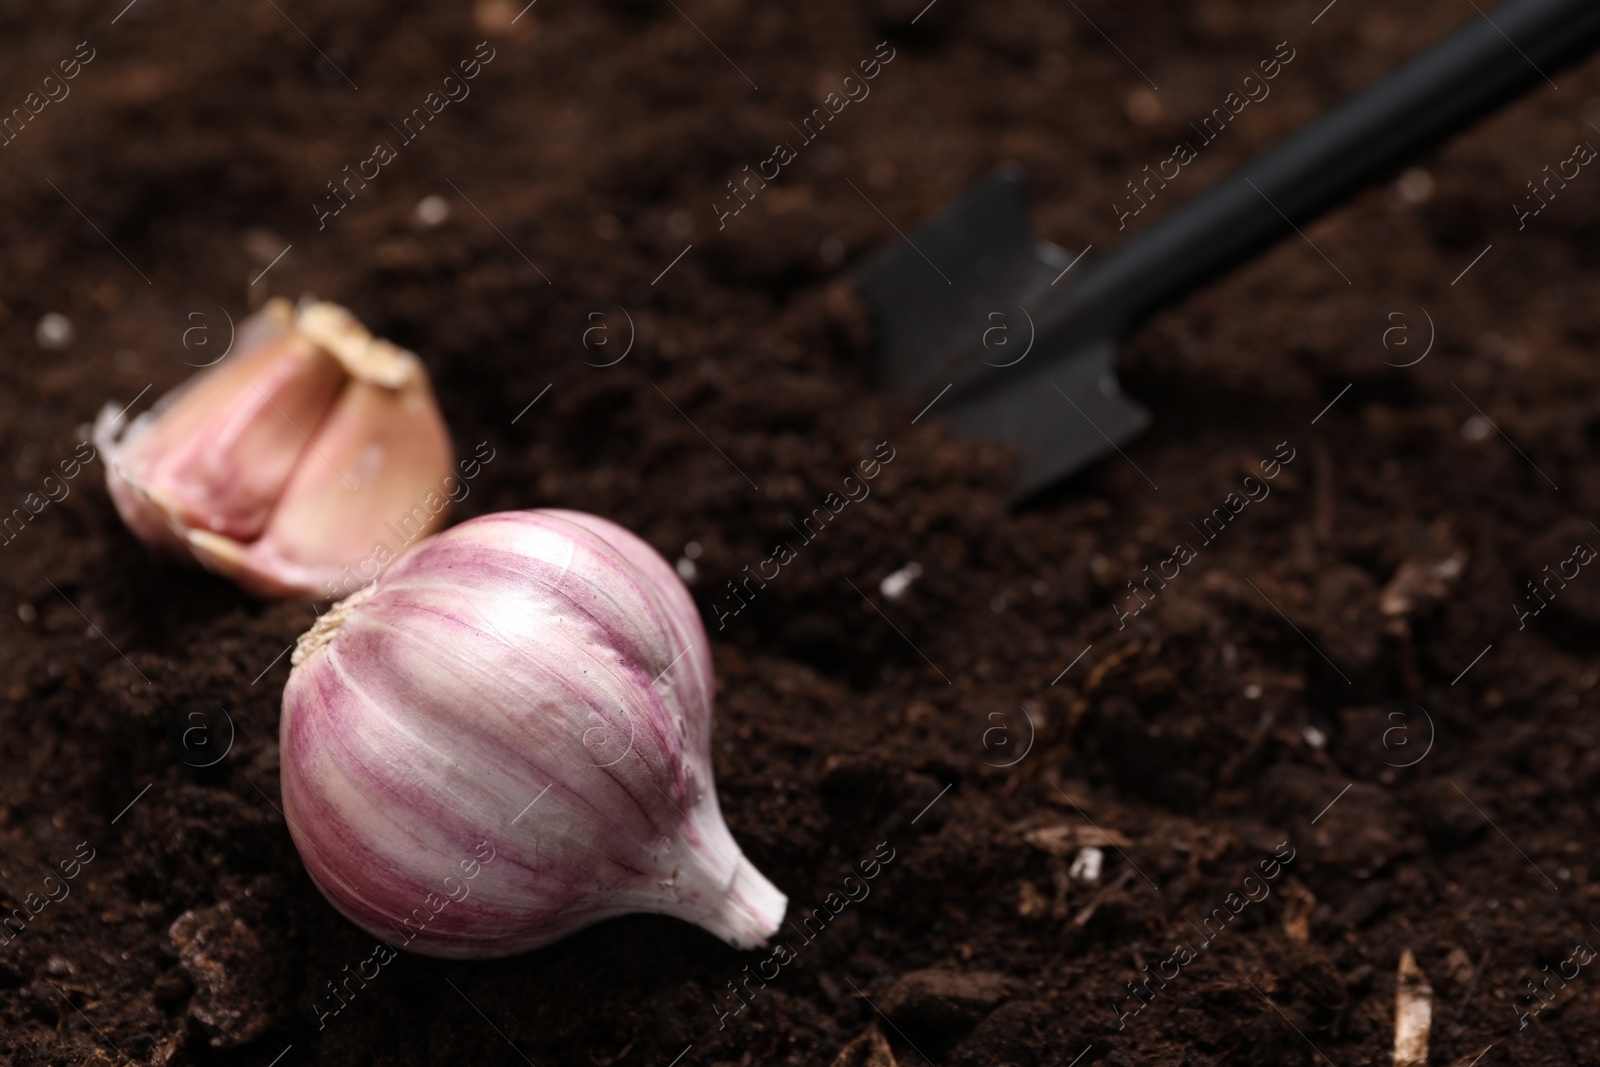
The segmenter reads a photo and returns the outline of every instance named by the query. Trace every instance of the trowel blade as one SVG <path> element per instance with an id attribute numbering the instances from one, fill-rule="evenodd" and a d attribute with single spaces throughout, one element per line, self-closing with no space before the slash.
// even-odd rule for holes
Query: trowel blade
<path id="1" fill-rule="evenodd" d="M 990 387 L 932 406 L 931 415 L 960 435 L 1002 442 L 1015 449 L 1016 461 L 1012 499 L 1018 503 L 1107 454 L 1115 451 L 1150 425 L 1150 413 L 1120 390 L 1114 372 L 1115 345 L 1110 339 L 1090 342 L 1070 352 L 1034 353 L 1022 364 L 990 379 Z"/>

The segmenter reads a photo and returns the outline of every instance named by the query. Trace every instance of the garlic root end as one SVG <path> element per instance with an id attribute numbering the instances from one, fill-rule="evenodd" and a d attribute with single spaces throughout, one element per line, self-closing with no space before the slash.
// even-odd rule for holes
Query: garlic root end
<path id="1" fill-rule="evenodd" d="M 780 926 L 787 907 L 787 897 L 744 856 L 740 854 L 726 895 L 710 914 L 696 920 L 701 926 L 736 948 L 749 949 L 763 947 Z"/>

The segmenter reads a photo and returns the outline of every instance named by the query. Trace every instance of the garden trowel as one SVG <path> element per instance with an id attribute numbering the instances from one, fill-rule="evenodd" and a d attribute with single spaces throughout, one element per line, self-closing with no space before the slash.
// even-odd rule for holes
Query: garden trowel
<path id="1" fill-rule="evenodd" d="M 1029 229 L 1020 166 L 1004 165 L 950 209 L 862 265 L 853 277 L 869 306 L 878 341 L 877 383 L 884 391 L 916 403 L 959 434 L 1005 442 L 1016 451 L 1014 500 L 1024 499 L 1119 447 L 1149 425 L 1150 413 L 1120 390 L 1115 373 L 1116 344 L 1147 316 L 1223 273 L 1534 85 L 1540 85 L 1600 44 L 1600 0 L 1514 0 L 1473 17 L 1463 28 L 1099 259 L 1036 240 Z"/>

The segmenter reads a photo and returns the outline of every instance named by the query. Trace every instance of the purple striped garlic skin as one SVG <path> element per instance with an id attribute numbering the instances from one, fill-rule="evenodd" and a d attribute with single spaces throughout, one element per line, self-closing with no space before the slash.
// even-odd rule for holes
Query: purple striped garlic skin
<path id="1" fill-rule="evenodd" d="M 713 682 L 709 642 L 694 603 L 670 565 L 643 540 L 608 520 L 573 511 L 535 510 L 487 515 L 422 542 L 363 591 L 333 607 L 300 641 L 283 701 L 281 755 L 283 807 L 293 838 L 316 885 L 346 918 L 392 945 L 434 957 L 500 957 L 546 945 L 601 919 L 632 912 L 658 912 L 696 923 L 740 949 L 762 945 L 781 922 L 787 899 L 744 857 L 723 821 L 713 785 L 710 752 Z"/>

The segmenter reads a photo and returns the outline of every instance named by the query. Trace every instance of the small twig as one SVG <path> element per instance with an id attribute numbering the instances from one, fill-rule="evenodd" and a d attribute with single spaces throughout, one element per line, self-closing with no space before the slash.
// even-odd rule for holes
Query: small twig
<path id="1" fill-rule="evenodd" d="M 1426 1067 L 1432 1016 L 1432 989 L 1416 961 L 1412 951 L 1408 946 L 1401 954 L 1398 967 L 1395 1006 L 1395 1032 L 1393 1050 L 1393 1067 Z"/>

